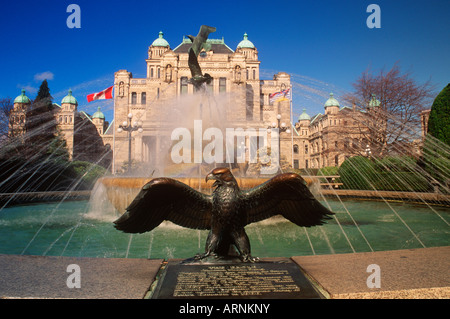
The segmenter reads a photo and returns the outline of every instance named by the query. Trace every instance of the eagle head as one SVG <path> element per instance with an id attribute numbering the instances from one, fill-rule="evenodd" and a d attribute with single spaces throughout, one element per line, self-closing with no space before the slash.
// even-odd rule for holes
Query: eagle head
<path id="1" fill-rule="evenodd" d="M 237 186 L 237 182 L 230 170 L 226 167 L 220 167 L 214 169 L 206 176 L 205 181 L 207 182 L 210 180 L 215 180 L 213 187 L 219 186 L 220 185 Z"/>

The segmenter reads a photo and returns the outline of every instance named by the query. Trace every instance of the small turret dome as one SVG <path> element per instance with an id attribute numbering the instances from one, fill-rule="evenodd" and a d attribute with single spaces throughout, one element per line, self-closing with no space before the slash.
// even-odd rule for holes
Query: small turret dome
<path id="1" fill-rule="evenodd" d="M 369 102 L 368 106 L 369 108 L 374 107 L 379 107 L 381 103 L 377 98 L 376 100 L 376 94 L 372 94 L 372 97 L 370 101 Z"/>
<path id="2" fill-rule="evenodd" d="M 99 106 L 97 112 L 94 113 L 92 117 L 94 120 L 94 118 L 105 119 L 105 117 L 103 113 L 101 111 Z"/>
<path id="3" fill-rule="evenodd" d="M 255 48 L 254 44 L 250 41 L 249 42 L 247 33 L 245 33 L 243 39 L 238 45 L 237 47 L 240 48 L 249 48 L 253 49 Z"/>
<path id="4" fill-rule="evenodd" d="M 332 96 L 335 94 L 331 93 L 330 92 L 330 97 L 326 102 L 324 105 L 324 107 L 336 106 L 340 107 L 340 105 L 338 101 Z"/>
<path id="5" fill-rule="evenodd" d="M 25 94 L 25 89 L 22 89 L 21 93 L 22 94 L 18 96 L 14 99 L 14 103 L 21 103 L 26 104 L 31 103 L 31 101 Z"/>
<path id="6" fill-rule="evenodd" d="M 61 104 L 66 104 L 64 103 L 78 105 L 77 101 L 73 95 L 72 94 L 72 90 L 70 89 L 69 88 L 68 95 L 63 98 L 61 102 Z"/>
<path id="7" fill-rule="evenodd" d="M 155 40 L 153 41 L 152 46 L 155 47 L 168 47 L 170 46 L 168 42 L 163 38 L 163 33 L 161 30 L 159 33 L 159 37 Z"/>
<path id="8" fill-rule="evenodd" d="M 311 117 L 306 113 L 306 109 L 304 107 L 303 112 L 300 116 L 299 115 L 298 121 L 307 120 L 311 120 Z"/>

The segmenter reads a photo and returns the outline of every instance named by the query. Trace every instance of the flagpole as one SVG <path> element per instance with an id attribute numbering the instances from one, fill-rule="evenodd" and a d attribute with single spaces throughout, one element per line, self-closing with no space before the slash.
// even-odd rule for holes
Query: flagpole
<path id="1" fill-rule="evenodd" d="M 294 158 L 293 141 L 293 133 L 295 125 L 294 123 L 293 125 L 293 117 L 292 100 L 293 93 L 292 90 L 292 84 L 290 84 L 290 102 L 291 128 L 291 163 L 291 167 L 294 168 Z"/>
<path id="2" fill-rule="evenodd" d="M 116 134 L 115 125 L 115 90 L 115 86 L 114 84 L 113 95 L 113 155 L 112 170 L 112 174 L 115 175 L 115 158 L 116 154 L 115 149 L 115 132 Z"/>

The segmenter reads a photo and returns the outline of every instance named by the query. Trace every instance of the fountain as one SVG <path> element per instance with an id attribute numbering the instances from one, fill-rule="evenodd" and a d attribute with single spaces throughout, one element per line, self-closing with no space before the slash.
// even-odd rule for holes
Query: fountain
<path id="1" fill-rule="evenodd" d="M 354 174 L 366 180 L 370 185 L 369 190 L 320 189 L 320 177 L 314 176 L 303 176 L 314 194 L 319 198 L 330 208 L 338 206 L 337 211 L 345 213 L 336 216 L 334 221 L 341 233 L 338 237 L 344 240 L 352 252 L 358 251 L 357 247 L 364 246 L 363 250 L 374 251 L 376 246 L 363 231 L 366 222 L 358 220 L 359 208 L 355 208 L 355 199 L 360 200 L 375 199 L 382 203 L 369 203 L 361 200 L 360 205 L 371 207 L 375 210 L 385 210 L 386 217 L 380 217 L 381 221 L 397 222 L 404 226 L 407 233 L 411 237 L 407 240 L 425 248 L 430 243 L 425 243 L 422 237 L 424 232 L 414 230 L 400 213 L 401 209 L 396 201 L 402 203 L 411 210 L 417 209 L 414 205 L 418 204 L 423 205 L 435 216 L 438 223 L 442 223 L 444 229 L 449 225 L 446 209 L 436 205 L 448 206 L 450 202 L 447 194 L 414 191 L 416 187 L 398 178 L 390 181 L 391 185 L 400 183 L 407 191 L 381 191 L 376 188 L 365 173 L 360 171 L 355 165 L 352 169 Z M 233 113 L 229 104 L 230 96 L 213 96 L 209 94 L 206 86 L 199 86 L 201 93 L 196 96 L 185 99 L 184 103 L 176 102 L 170 107 L 174 111 L 169 118 L 165 117 L 161 122 L 170 123 L 172 132 L 177 127 L 188 127 L 190 131 L 195 131 L 195 119 L 200 118 L 210 125 L 219 127 L 222 132 L 232 123 L 227 123 L 225 114 Z M 123 212 L 128 205 L 136 196 L 142 186 L 151 180 L 151 178 L 133 177 L 103 178 L 98 181 L 97 188 L 101 190 L 101 196 L 106 196 L 114 211 Z M 188 174 L 181 173 L 179 168 L 175 178 L 193 188 L 206 193 L 211 191 L 202 178 L 211 167 L 203 161 L 197 165 L 188 166 Z M 246 176 L 236 166 L 233 171 L 242 175 L 236 179 L 242 189 L 250 189 L 267 180 L 267 176 L 258 178 Z M 348 235 L 344 226 L 354 226 L 364 244 L 353 242 L 352 236 Z M 323 239 L 332 253 L 336 252 L 331 237 L 320 231 Z M 411 140 L 421 138 L 413 127 L 405 129 L 404 133 Z M 408 164 L 408 171 L 418 175 L 424 175 L 424 170 L 416 167 L 412 164 Z M 255 235 L 260 243 L 267 244 L 267 240 L 263 239 L 259 230 L 261 223 L 255 227 L 256 231 Z M 312 243 L 308 234 L 305 229 L 305 233 L 310 251 L 315 254 L 317 250 Z M 395 170 L 395 165 L 389 165 L 378 160 L 378 164 L 385 170 Z M 175 171 L 167 166 L 158 170 Z M 442 236 L 446 238 L 448 231 L 444 230 Z M 160 153 L 169 152 L 170 148 L 166 148 Z M 396 122 L 395 118 L 391 116 L 390 121 Z M 202 70 L 197 70 L 199 78 Z M 193 118 L 185 115 L 194 114 Z M 435 146 L 440 144 L 434 140 Z M 375 221 L 367 221 L 369 225 Z M 266 251 L 265 255 L 273 255 Z M 181 116 L 175 118 L 173 114 Z"/>
<path id="2" fill-rule="evenodd" d="M 134 235 L 120 233 L 113 228 L 112 221 L 118 218 L 144 185 L 156 176 L 171 176 L 195 189 L 206 193 L 211 191 L 211 186 L 205 183 L 204 176 L 216 164 L 203 161 L 186 164 L 176 164 L 167 160 L 174 145 L 173 141 L 161 146 L 159 153 L 161 160 L 153 167 L 147 169 L 147 177 L 137 176 L 105 176 L 97 180 L 89 201 L 71 201 L 71 196 L 82 180 L 77 180 L 70 184 L 55 202 L 18 206 L 9 205 L 20 193 L 9 194 L 0 209 L 0 254 L 118 258 L 142 258 L 155 259 L 188 258 L 203 251 L 208 231 L 185 229 L 166 221 L 150 233 Z M 320 176 L 303 175 L 315 196 L 327 207 L 336 214 L 327 225 L 311 229 L 299 228 L 277 217 L 247 226 L 254 254 L 261 257 L 280 257 L 365 252 L 448 246 L 450 236 L 448 187 L 442 180 L 448 179 L 449 148 L 438 141 L 432 139 L 430 149 L 439 149 L 439 153 L 447 155 L 438 166 L 436 184 L 437 191 L 416 191 L 414 186 L 403 185 L 405 192 L 377 190 L 370 175 L 360 170 L 358 166 L 353 166 L 354 174 L 367 181 L 373 187 L 368 190 L 320 189 Z M 195 120 L 200 119 L 210 127 L 214 127 L 224 132 L 232 123 L 227 123 L 225 114 L 233 114 L 234 110 L 231 101 L 237 97 L 225 93 L 214 96 L 206 88 L 202 93 L 185 96 L 182 100 L 166 101 L 171 111 L 161 115 L 157 122 L 168 124 L 157 134 L 170 141 L 171 132 L 180 127 L 189 132 L 195 132 Z M 226 158 L 224 162 L 232 169 L 241 188 L 246 189 L 252 188 L 267 180 L 272 175 L 246 176 L 244 167 L 246 163 L 234 163 Z M 33 181 L 33 174 L 22 181 L 19 189 L 31 191 L 30 184 L 39 184 L 45 181 Z M 407 169 L 413 174 L 426 176 L 427 172 L 420 166 L 407 164 Z M 45 166 L 45 161 L 35 165 L 35 172 Z M 390 179 L 389 183 L 405 184 L 402 180 Z M 406 133 L 413 137 L 418 133 L 412 129 Z M 203 140 L 200 145 L 203 151 L 207 145 Z M 381 167 L 388 168 L 386 163 L 380 162 Z M 118 149 L 126 149 L 126 145 L 119 145 Z M 52 153 L 48 158 L 58 156 Z M 15 176 L 21 173 L 19 167 Z"/>
<path id="3" fill-rule="evenodd" d="M 188 258 L 202 251 L 206 235 L 205 231 L 185 230 L 167 221 L 149 234 L 135 235 L 120 234 L 112 228 L 112 221 L 122 214 L 144 184 L 153 177 L 125 176 L 104 176 L 97 181 L 90 197 L 90 201 L 71 201 L 73 192 L 82 180 L 72 181 L 67 191 L 62 191 L 53 203 L 35 204 L 28 206 L 9 206 L 21 193 L 6 194 L 0 210 L 0 226 L 2 230 L 0 253 L 72 256 L 147 258 Z M 380 191 L 375 188 L 369 190 L 321 189 L 319 176 L 304 175 L 314 195 L 326 206 L 336 213 L 334 219 L 319 230 L 299 230 L 291 227 L 278 218 L 249 226 L 249 235 L 253 243 L 255 255 L 263 257 L 373 251 L 420 247 L 430 247 L 448 245 L 449 232 L 448 195 L 441 192 L 392 192 Z M 168 123 L 167 127 L 159 133 L 170 140 L 170 133 L 179 126 L 193 131 L 196 116 L 212 127 L 217 127 L 224 131 L 232 124 L 225 122 L 223 113 L 231 114 L 235 111 L 230 103 L 235 97 L 226 93 L 214 96 L 207 90 L 201 94 L 183 96 L 183 104 L 179 100 L 167 101 L 171 112 L 163 114 L 158 121 Z M 159 162 L 157 166 L 146 169 L 147 175 L 155 170 L 155 176 L 171 176 L 196 189 L 206 192 L 212 190 L 204 181 L 204 177 L 213 165 L 207 163 L 171 164 Z M 251 188 L 262 183 L 270 176 L 245 176 L 239 166 L 230 164 L 241 188 Z M 440 149 L 439 154 L 447 154 L 435 174 L 448 178 L 448 147 L 434 139 L 430 139 L 430 149 Z M 27 193 L 33 190 L 32 186 L 42 184 L 44 180 L 33 180 L 34 174 L 46 166 L 44 162 L 33 163 L 32 175 L 21 181 L 21 190 Z M 408 169 L 415 174 L 426 176 L 426 172 L 420 167 L 407 163 Z M 172 145 L 161 146 L 159 154 L 166 160 Z M 354 166 L 355 178 L 370 179 L 360 168 Z M 197 243 L 192 247 L 186 248 L 179 245 L 180 239 L 184 242 Z M 411 128 L 409 135 L 415 139 L 420 138 L 420 134 Z M 0 152 L 8 152 L 10 147 L 4 144 Z M 438 181 L 437 187 L 445 191 L 445 185 Z M 49 154 L 47 159 L 57 158 L 57 154 Z M 20 175 L 20 166 L 12 177 Z M 390 179 L 391 184 L 400 181 Z M 123 145 L 117 149 L 127 149 Z M 1 181 L 0 188 L 6 181 Z M 175 233 L 167 230 L 176 229 Z"/>

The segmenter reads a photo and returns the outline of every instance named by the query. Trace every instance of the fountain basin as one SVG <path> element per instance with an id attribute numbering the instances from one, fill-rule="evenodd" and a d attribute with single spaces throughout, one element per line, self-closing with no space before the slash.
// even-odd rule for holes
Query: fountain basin
<path id="1" fill-rule="evenodd" d="M 97 185 L 99 187 L 104 187 L 104 190 L 109 201 L 118 212 L 124 212 L 126 208 L 136 196 L 144 185 L 152 180 L 152 178 L 126 177 L 104 177 L 98 180 Z M 174 178 L 177 180 L 188 185 L 189 186 L 204 193 L 212 193 L 212 182 L 206 183 L 204 178 L 192 177 L 187 178 Z M 249 189 L 259 185 L 268 180 L 268 178 L 243 178 L 235 177 L 241 189 Z M 316 182 L 311 178 L 307 177 L 303 177 L 309 188 Z M 94 197 L 95 195 L 95 189 L 94 191 Z"/>
<path id="2" fill-rule="evenodd" d="M 88 201 L 65 201 L 58 203 L 44 203 L 4 208 L 0 217 L 0 254 L 118 258 L 188 258 L 203 252 L 208 232 L 183 228 L 166 221 L 150 232 L 139 234 L 129 234 L 118 231 L 113 227 L 113 221 L 120 215 L 115 209 L 95 211 Z M 276 217 L 260 222 L 247 225 L 246 230 L 251 242 L 253 255 L 260 257 L 281 257 L 379 251 L 444 246 L 448 246 L 450 237 L 450 212 L 448 208 L 436 206 L 431 209 L 425 205 L 418 205 L 407 203 L 387 203 L 375 201 L 334 200 L 328 199 L 324 202 L 336 215 L 325 226 L 306 228 L 299 227 L 281 217 Z"/>

